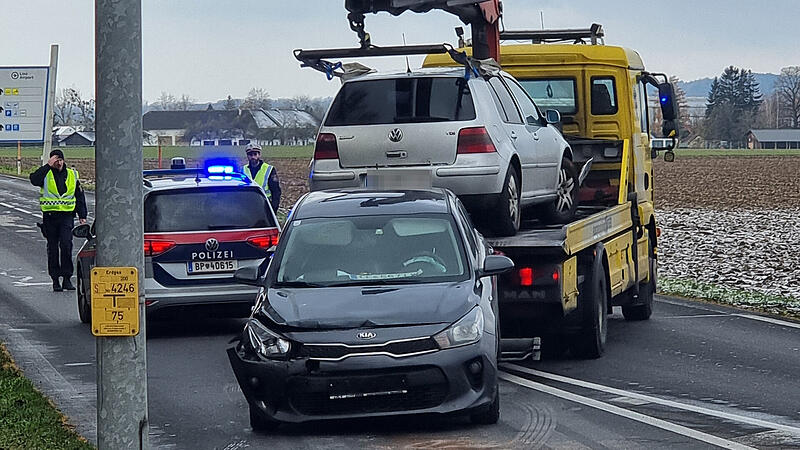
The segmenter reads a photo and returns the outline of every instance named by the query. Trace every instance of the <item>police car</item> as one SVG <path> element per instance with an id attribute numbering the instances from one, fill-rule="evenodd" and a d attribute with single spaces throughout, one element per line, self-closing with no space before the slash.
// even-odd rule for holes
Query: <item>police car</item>
<path id="1" fill-rule="evenodd" d="M 264 191 L 235 170 L 233 165 L 210 165 L 202 169 L 176 169 L 144 171 L 144 236 L 145 276 L 144 285 L 146 310 L 149 317 L 156 313 L 182 310 L 186 307 L 203 310 L 216 316 L 248 316 L 257 294 L 257 288 L 236 283 L 231 276 L 238 268 L 257 267 L 264 271 L 280 235 L 279 224 Z M 74 235 L 88 238 L 77 255 L 77 304 L 81 321 L 88 324 L 91 320 L 90 273 L 95 264 L 96 240 L 93 228 L 77 226 Z"/>

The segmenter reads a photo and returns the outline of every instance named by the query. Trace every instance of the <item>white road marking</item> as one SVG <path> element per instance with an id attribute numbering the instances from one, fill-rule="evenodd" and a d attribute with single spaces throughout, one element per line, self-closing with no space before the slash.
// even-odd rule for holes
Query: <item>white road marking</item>
<path id="1" fill-rule="evenodd" d="M 673 305 L 713 312 L 714 313 L 735 317 L 739 317 L 767 322 L 783 326 L 800 329 L 800 324 L 796 323 L 773 318 L 744 313 L 722 313 L 709 308 L 704 307 L 700 305 L 694 305 L 681 302 L 673 301 L 663 298 L 659 298 L 657 301 Z"/>
<path id="2" fill-rule="evenodd" d="M 731 314 L 718 313 L 720 314 L 706 314 L 688 315 L 668 316 L 664 316 L 660 318 L 667 319 L 677 319 L 700 318 L 705 318 L 714 317 L 712 318 L 721 317 L 730 317 Z"/>
<path id="3" fill-rule="evenodd" d="M 643 394 L 628 391 L 559 375 L 541 371 L 513 364 L 502 364 L 500 368 L 506 368 L 520 372 L 580 387 L 645 401 L 669 407 L 688 411 L 765 428 L 784 431 L 800 435 L 800 428 L 762 420 L 707 408 L 699 406 L 691 405 Z"/>
<path id="4" fill-rule="evenodd" d="M 4 206 L 11 209 L 31 215 L 32 215 L 40 217 L 42 216 L 38 213 L 33 212 L 2 202 L 0 202 L 0 205 Z"/>
<path id="5" fill-rule="evenodd" d="M 36 230 L 23 229 L 21 230 L 16 230 L 17 233 L 36 233 Z"/>
<path id="6" fill-rule="evenodd" d="M 800 329 L 800 324 L 762 316 L 747 314 L 741 313 L 743 314 L 734 314 L 734 316 L 737 316 L 750 319 L 755 320 L 766 322 L 783 326 L 795 328 Z"/>
<path id="7" fill-rule="evenodd" d="M 42 282 L 24 283 L 19 281 L 15 281 L 14 284 L 15 287 L 20 287 L 39 286 L 43 286 L 52 284 L 52 282 Z"/>
<path id="8" fill-rule="evenodd" d="M 67 367 L 71 367 L 88 366 L 93 365 L 93 363 L 89 362 L 81 362 L 79 363 L 66 363 L 63 365 Z"/>
<path id="9" fill-rule="evenodd" d="M 727 449 L 752 449 L 754 448 L 705 433 L 686 427 L 613 405 L 535 382 L 513 375 L 501 372 L 497 374 L 499 378 L 522 386 L 594 408 L 681 435 Z"/>

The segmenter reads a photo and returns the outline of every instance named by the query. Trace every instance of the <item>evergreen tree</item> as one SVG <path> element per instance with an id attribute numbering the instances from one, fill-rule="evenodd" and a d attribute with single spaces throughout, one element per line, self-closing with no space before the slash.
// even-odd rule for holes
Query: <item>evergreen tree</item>
<path id="1" fill-rule="evenodd" d="M 733 66 L 728 66 L 719 77 L 715 77 L 708 95 L 705 114 L 706 118 L 704 127 L 707 139 L 731 142 L 741 142 L 747 132 L 752 126 L 757 116 L 762 99 L 758 83 L 750 70 L 741 69 Z"/>

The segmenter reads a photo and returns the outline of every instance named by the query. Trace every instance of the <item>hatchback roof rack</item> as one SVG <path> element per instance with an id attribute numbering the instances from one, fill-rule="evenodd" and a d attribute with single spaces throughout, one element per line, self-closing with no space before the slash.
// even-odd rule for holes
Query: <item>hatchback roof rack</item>
<path id="1" fill-rule="evenodd" d="M 590 39 L 592 45 L 597 45 L 599 40 L 603 41 L 604 35 L 604 31 L 601 24 L 593 23 L 588 29 L 561 29 L 537 30 L 500 31 L 500 40 L 530 40 L 536 43 L 543 43 L 565 41 L 571 41 L 574 43 L 583 43 L 585 39 Z"/>

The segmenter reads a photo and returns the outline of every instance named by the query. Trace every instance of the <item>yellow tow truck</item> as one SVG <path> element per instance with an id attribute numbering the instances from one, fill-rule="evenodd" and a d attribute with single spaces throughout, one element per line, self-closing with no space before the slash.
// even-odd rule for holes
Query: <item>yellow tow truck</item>
<path id="1" fill-rule="evenodd" d="M 665 74 L 647 73 L 639 53 L 627 48 L 602 45 L 603 29 L 594 23 L 589 29 L 549 30 L 500 32 L 500 40 L 529 41 L 525 44 L 499 45 L 499 64 L 518 80 L 549 119 L 559 118 L 563 133 L 572 148 L 576 166 L 581 168 L 578 215 L 574 221 L 560 226 L 547 226 L 535 220 L 527 221 L 516 236 L 490 239 L 495 250 L 512 258 L 517 263 L 514 271 L 501 277 L 498 289 L 503 352 L 506 357 L 525 357 L 531 353 L 530 338 L 541 338 L 543 348 L 558 351 L 568 349 L 576 356 L 594 358 L 601 356 L 606 345 L 607 317 L 613 306 L 620 306 L 626 320 L 645 320 L 650 317 L 656 285 L 658 234 L 654 210 L 652 161 L 658 150 L 665 150 L 664 160 L 674 160 L 677 108 L 672 88 Z M 664 122 L 663 135 L 673 138 L 668 146 L 660 149 L 651 148 L 647 101 L 648 85 L 657 89 Z M 429 55 L 422 66 L 455 65 L 446 55 Z M 535 358 L 539 349 L 533 348 Z"/>

